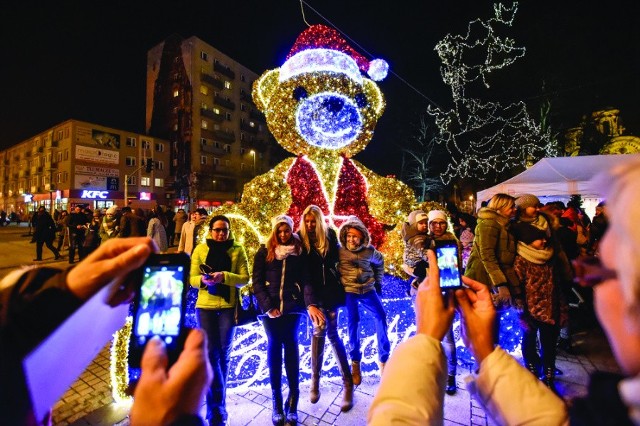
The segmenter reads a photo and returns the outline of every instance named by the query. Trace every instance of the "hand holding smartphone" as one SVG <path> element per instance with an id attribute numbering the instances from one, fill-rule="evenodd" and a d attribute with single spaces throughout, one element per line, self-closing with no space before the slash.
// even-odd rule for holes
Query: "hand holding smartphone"
<path id="1" fill-rule="evenodd" d="M 166 347 L 170 365 L 176 361 L 182 350 L 187 332 L 184 328 L 190 259 L 184 252 L 174 254 L 152 254 L 139 271 L 139 279 L 140 285 L 136 292 L 134 300 L 132 334 L 130 341 L 129 363 L 133 367 L 140 367 L 140 360 L 146 344 L 152 337 L 157 336 L 163 341 Z"/>

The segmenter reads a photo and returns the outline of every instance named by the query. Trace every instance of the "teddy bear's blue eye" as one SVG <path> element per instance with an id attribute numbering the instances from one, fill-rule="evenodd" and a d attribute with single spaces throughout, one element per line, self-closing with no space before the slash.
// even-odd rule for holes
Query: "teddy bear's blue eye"
<path id="1" fill-rule="evenodd" d="M 293 92 L 293 96 L 295 100 L 300 101 L 300 100 L 308 97 L 307 91 L 301 86 L 299 86 L 295 88 Z"/>
<path id="2" fill-rule="evenodd" d="M 357 93 L 354 98 L 356 103 L 359 108 L 363 108 L 363 107 L 367 106 L 368 102 L 366 96 L 362 93 Z"/>

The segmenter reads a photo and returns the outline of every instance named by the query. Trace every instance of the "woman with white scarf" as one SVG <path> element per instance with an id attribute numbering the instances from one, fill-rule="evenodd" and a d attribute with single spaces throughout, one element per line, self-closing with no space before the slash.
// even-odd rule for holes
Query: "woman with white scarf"
<path id="1" fill-rule="evenodd" d="M 306 307 L 317 307 L 311 284 L 307 257 L 302 255 L 303 248 L 298 236 L 293 234 L 294 222 L 289 216 L 279 215 L 272 220 L 272 230 L 265 245 L 261 247 L 255 255 L 252 278 L 254 292 L 263 315 L 261 319 L 268 338 L 267 357 L 273 404 L 272 421 L 274 425 L 293 425 L 297 424 L 297 408 L 299 396 L 299 365 L 298 328 Z M 282 383 L 282 355 L 283 347 L 285 368 L 289 389 L 289 395 L 283 408 Z M 319 310 L 311 308 L 309 314 L 315 322 L 324 322 L 325 318 Z"/>

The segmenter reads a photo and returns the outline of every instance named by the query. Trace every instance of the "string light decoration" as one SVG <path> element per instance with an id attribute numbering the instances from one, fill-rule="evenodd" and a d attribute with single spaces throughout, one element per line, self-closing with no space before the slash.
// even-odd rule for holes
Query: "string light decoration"
<path id="1" fill-rule="evenodd" d="M 465 89 L 473 82 L 480 80 L 489 89 L 488 77 L 494 72 L 510 65 L 525 55 L 525 47 L 516 47 L 514 39 L 500 37 L 495 30 L 500 25 L 512 26 L 517 10 L 517 2 L 510 8 L 498 3 L 494 7 L 494 17 L 487 20 L 478 19 L 469 22 L 466 35 L 448 35 L 434 47 L 442 61 L 441 74 L 444 83 L 450 86 L 454 105 L 453 109 L 447 111 L 430 106 L 427 112 L 432 116 L 439 131 L 435 141 L 445 145 L 451 156 L 451 160 L 441 178 L 446 185 L 454 176 L 485 179 L 491 171 L 500 172 L 518 165 L 523 166 L 542 157 L 557 155 L 556 145 L 549 129 L 536 122 L 529 114 L 525 103 L 521 101 L 507 105 L 497 102 L 486 102 L 466 96 Z M 469 63 L 471 58 L 479 58 L 479 62 Z M 484 34 L 484 38 L 477 38 L 477 34 Z"/>

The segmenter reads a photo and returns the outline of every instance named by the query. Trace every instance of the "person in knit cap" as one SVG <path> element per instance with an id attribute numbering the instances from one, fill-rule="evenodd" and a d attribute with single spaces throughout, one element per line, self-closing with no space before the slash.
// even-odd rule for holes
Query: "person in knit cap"
<path id="1" fill-rule="evenodd" d="M 112 204 L 106 211 L 105 215 L 102 219 L 102 221 L 99 233 L 102 242 L 105 242 L 111 238 L 115 238 L 118 234 L 118 226 L 119 222 L 117 216 L 117 206 Z"/>
<path id="2" fill-rule="evenodd" d="M 514 269 L 521 285 L 524 299 L 517 303 L 523 305 L 523 312 L 522 316 L 524 327 L 522 346 L 523 359 L 528 369 L 538 377 L 542 367 L 544 384 L 555 391 L 555 368 L 556 348 L 561 322 L 566 322 L 566 309 L 563 308 L 560 288 L 556 283 L 560 280 L 568 280 L 572 277 L 568 261 L 556 238 L 551 219 L 545 214 L 539 211 L 539 200 L 535 195 L 525 194 L 515 200 L 518 211 L 517 221 L 512 225 L 511 229 L 517 240 L 517 253 L 514 263 Z M 537 352 L 537 338 L 539 332 L 540 337 L 541 357 Z"/>
<path id="3" fill-rule="evenodd" d="M 297 424 L 297 409 L 299 397 L 299 360 L 298 329 L 302 316 L 306 310 L 314 323 L 326 322 L 324 315 L 317 308 L 318 304 L 313 291 L 307 257 L 303 253 L 303 246 L 298 236 L 293 233 L 294 222 L 288 215 L 279 215 L 272 219 L 272 230 L 264 246 L 260 247 L 255 256 L 252 276 L 253 288 L 260 310 L 265 314 L 260 317 L 267 336 L 267 359 L 272 396 L 272 421 L 274 425 Z M 283 407 L 282 384 L 282 376 L 283 348 L 284 350 L 284 362 L 289 388 L 289 395 Z"/>
<path id="4" fill-rule="evenodd" d="M 403 226 L 402 235 L 405 246 L 403 256 L 403 270 L 412 277 L 411 288 L 416 289 L 426 276 L 426 269 L 428 265 L 425 259 L 426 250 L 430 247 L 431 241 L 428 236 L 429 232 L 428 224 L 429 216 L 422 210 L 416 210 L 411 212 Z"/>
<path id="5" fill-rule="evenodd" d="M 350 216 L 342 225 L 339 230 L 339 239 L 340 243 L 338 268 L 342 285 L 345 287 L 350 352 L 353 383 L 358 386 L 361 382 L 361 372 L 360 365 L 362 354 L 358 329 L 360 320 L 359 305 L 362 305 L 373 316 L 376 329 L 379 365 L 381 374 L 390 354 L 390 343 L 387 333 L 387 325 L 386 314 L 379 297 L 384 271 L 384 259 L 381 253 L 370 244 L 370 235 L 368 229 L 357 216 Z"/>

